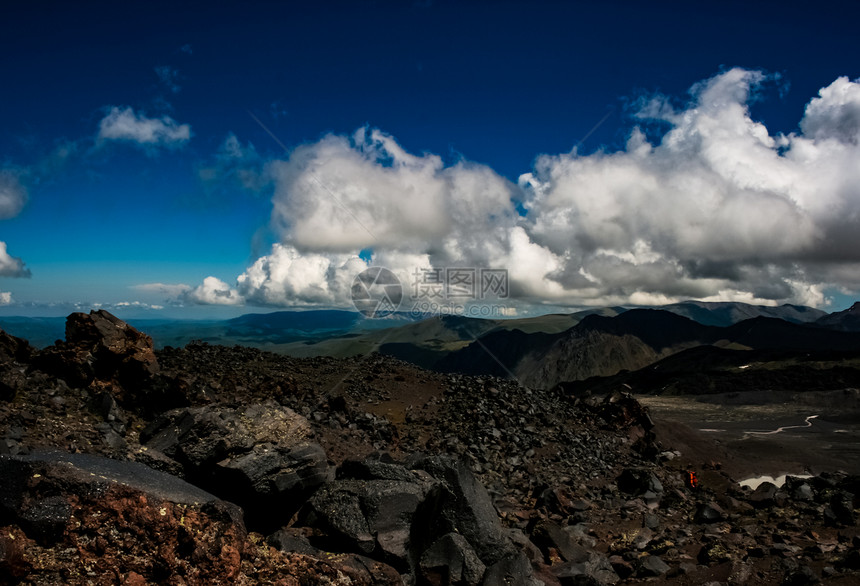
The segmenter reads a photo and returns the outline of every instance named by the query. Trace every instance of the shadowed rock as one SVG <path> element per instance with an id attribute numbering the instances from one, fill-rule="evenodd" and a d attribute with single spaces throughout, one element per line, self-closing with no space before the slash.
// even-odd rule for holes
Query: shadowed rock
<path id="1" fill-rule="evenodd" d="M 172 410 L 159 417 L 141 433 L 140 439 L 150 451 L 163 454 L 182 465 L 185 477 L 224 498 L 240 504 L 245 511 L 250 525 L 267 532 L 283 526 L 311 493 L 331 477 L 324 450 L 311 440 L 313 434 L 307 420 L 290 409 L 271 402 L 234 409 L 226 407 L 207 406 Z"/>

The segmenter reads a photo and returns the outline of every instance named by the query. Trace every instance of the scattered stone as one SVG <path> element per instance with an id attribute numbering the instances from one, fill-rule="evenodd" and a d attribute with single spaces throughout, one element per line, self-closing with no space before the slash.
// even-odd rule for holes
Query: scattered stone
<path id="1" fill-rule="evenodd" d="M 763 508 L 770 507 L 776 504 L 776 496 L 778 489 L 776 485 L 770 482 L 762 482 L 747 499 L 755 508 Z"/>
<path id="2" fill-rule="evenodd" d="M 726 516 L 724 511 L 716 503 L 710 502 L 708 503 L 703 503 L 698 505 L 694 517 L 694 522 L 707 524 L 718 522 L 724 520 Z"/>
<path id="3" fill-rule="evenodd" d="M 638 568 L 636 572 L 636 576 L 645 578 L 652 577 L 658 577 L 667 573 L 671 568 L 657 556 L 651 555 L 647 555 L 639 561 Z"/>

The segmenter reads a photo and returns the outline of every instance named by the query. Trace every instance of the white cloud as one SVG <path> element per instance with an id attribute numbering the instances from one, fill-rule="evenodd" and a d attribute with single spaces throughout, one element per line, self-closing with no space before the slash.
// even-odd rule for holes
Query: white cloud
<path id="1" fill-rule="evenodd" d="M 179 124 L 167 115 L 160 118 L 149 118 L 142 114 L 136 112 L 130 107 L 121 108 L 117 107 L 111 107 L 108 113 L 99 123 L 99 131 L 97 137 L 99 141 L 113 140 L 118 141 L 127 141 L 148 147 L 163 146 L 169 148 L 174 148 L 184 145 L 191 137 L 191 127 L 187 124 Z"/>
<path id="2" fill-rule="evenodd" d="M 184 284 L 147 283 L 131 286 L 130 288 L 134 290 L 162 295 L 166 298 L 173 299 L 177 299 L 192 288 L 191 286 Z"/>
<path id="3" fill-rule="evenodd" d="M 182 295 L 182 299 L 191 303 L 213 305 L 241 305 L 244 301 L 235 289 L 231 288 L 228 284 L 213 276 L 206 277 L 202 284 L 195 288 L 188 290 Z"/>
<path id="4" fill-rule="evenodd" d="M 0 169 L 0 219 L 6 219 L 14 217 L 18 215 L 27 201 L 27 190 L 21 183 L 19 179 L 20 172 L 10 169 Z"/>
<path id="5" fill-rule="evenodd" d="M 105 305 L 107 307 L 117 309 L 127 309 L 131 308 L 153 310 L 159 310 L 164 309 L 164 305 L 152 304 L 139 301 L 122 301 Z"/>
<path id="6" fill-rule="evenodd" d="M 430 154 L 415 156 L 404 151 L 394 139 L 377 130 L 360 129 L 352 138 L 331 135 L 314 144 L 297 147 L 288 160 L 271 163 L 270 171 L 276 183 L 273 219 L 284 241 L 314 251 L 352 252 L 369 247 L 414 251 L 428 249 L 428 242 L 442 247 L 449 236 L 462 236 L 468 226 L 483 227 L 514 215 L 510 199 L 515 188 L 487 167 L 464 162 L 445 168 L 440 157 Z M 485 242 L 476 235 L 473 241 L 466 243 L 471 248 L 482 248 Z"/>
<path id="7" fill-rule="evenodd" d="M 11 305 L 13 301 L 11 292 L 0 292 L 0 306 Z"/>
<path id="8" fill-rule="evenodd" d="M 665 96 L 644 104 L 638 118 L 660 118 L 669 129 L 653 144 L 635 127 L 624 149 L 610 153 L 541 155 L 515 186 L 488 167 L 463 161 L 447 166 L 435 154 L 408 154 L 393 138 L 377 130 L 361 129 L 351 137 L 331 135 L 296 149 L 287 160 L 270 162 L 268 170 L 275 184 L 272 220 L 281 242 L 238 277 L 235 289 L 217 279 L 194 290 L 199 302 L 246 302 L 265 305 L 348 304 L 349 283 L 367 264 L 357 256 L 362 249 L 373 249 L 373 264 L 388 267 L 406 281 L 414 268 L 464 266 L 509 269 L 514 303 L 533 302 L 561 305 L 658 304 L 680 299 L 737 300 L 767 304 L 791 302 L 826 305 L 825 288 L 844 286 L 860 291 L 860 145 L 860 83 L 840 77 L 810 101 L 801 120 L 799 134 L 774 134 L 751 117 L 747 102 L 766 77 L 763 73 L 736 68 L 694 85 L 688 105 L 673 109 Z M 527 213 L 518 215 L 511 200 L 521 200 Z"/>
<path id="9" fill-rule="evenodd" d="M 24 263 L 20 258 L 9 255 L 7 251 L 7 246 L 5 242 L 0 241 L 0 277 L 29 278 L 31 274 L 30 270 L 25 267 Z"/>
<path id="10" fill-rule="evenodd" d="M 846 77 L 840 77 L 829 86 L 820 90 L 819 97 L 811 100 L 806 109 L 804 118 L 801 123 L 801 128 L 804 134 L 810 138 L 824 140 L 834 139 L 850 143 L 857 144 L 860 137 L 860 84 L 851 81 Z"/>

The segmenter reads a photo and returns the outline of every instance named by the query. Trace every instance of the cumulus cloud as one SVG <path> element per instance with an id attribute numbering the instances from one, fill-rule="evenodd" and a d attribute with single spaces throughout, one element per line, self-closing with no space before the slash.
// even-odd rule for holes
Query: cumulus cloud
<path id="1" fill-rule="evenodd" d="M 667 128 L 659 141 L 652 142 L 635 126 L 624 149 L 583 155 L 576 152 L 538 156 L 532 169 L 513 184 L 488 167 L 465 161 L 446 166 L 438 155 L 407 153 L 393 138 L 377 130 L 361 129 L 350 137 L 333 135 L 295 149 L 287 159 L 269 163 L 268 172 L 274 182 L 272 223 L 281 241 L 238 278 L 234 288 L 214 278 L 194 290 L 199 302 L 246 302 L 263 305 L 348 304 L 349 283 L 367 264 L 359 252 L 372 250 L 372 264 L 389 267 L 405 281 L 419 267 L 507 268 L 513 297 L 519 302 L 563 305 L 660 304 L 688 298 L 771 304 L 793 302 L 824 306 L 828 287 L 860 288 L 860 128 L 860 83 L 839 77 L 809 102 L 800 120 L 799 133 L 775 134 L 751 116 L 748 103 L 767 76 L 761 72 L 735 68 L 692 86 L 687 104 L 676 109 L 665 95 L 644 103 L 637 116 L 643 123 L 658 118 Z"/>
<path id="2" fill-rule="evenodd" d="M 7 246 L 5 242 L 0 241 L 0 277 L 29 278 L 31 274 L 30 270 L 25 267 L 24 263 L 20 258 L 9 255 L 7 251 Z"/>
<path id="3" fill-rule="evenodd" d="M 187 124 L 179 124 L 169 116 L 164 116 L 160 118 L 150 118 L 140 113 L 135 113 L 131 107 L 111 107 L 107 114 L 99 123 L 99 131 L 97 137 L 98 141 L 123 141 L 135 143 L 145 147 L 153 147 L 160 146 L 168 148 L 176 148 L 186 144 L 191 137 L 191 127 Z"/>
<path id="4" fill-rule="evenodd" d="M 0 292 L 0 306 L 11 305 L 13 301 L 11 292 Z"/>
<path id="5" fill-rule="evenodd" d="M 240 305 L 245 302 L 235 289 L 231 288 L 228 284 L 213 276 L 206 277 L 202 284 L 183 293 L 182 299 L 190 303 L 210 305 Z"/>

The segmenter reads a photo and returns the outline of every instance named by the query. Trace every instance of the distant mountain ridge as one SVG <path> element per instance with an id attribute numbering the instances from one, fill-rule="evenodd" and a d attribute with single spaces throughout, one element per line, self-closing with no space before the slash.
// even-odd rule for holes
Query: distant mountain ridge
<path id="1" fill-rule="evenodd" d="M 823 316 L 815 322 L 821 326 L 844 331 L 851 331 L 855 332 L 860 331 L 860 302 L 856 302 L 849 308 L 840 312 L 836 312 Z"/>
<path id="2" fill-rule="evenodd" d="M 712 346 L 741 350 L 761 350 L 803 352 L 837 351 L 844 352 L 860 352 L 860 333 L 828 329 L 816 324 L 791 322 L 780 319 L 759 316 L 724 327 L 705 325 L 668 311 L 649 309 L 633 309 L 613 317 L 589 316 L 567 331 L 557 334 L 526 334 L 522 332 L 492 332 L 462 349 L 451 353 L 437 363 L 436 368 L 443 371 L 516 377 L 523 385 L 543 388 L 563 382 L 610 376 L 624 370 L 638 370 L 673 354 L 699 346 Z"/>
<path id="3" fill-rule="evenodd" d="M 860 303 L 845 311 L 828 314 L 814 308 L 792 305 L 774 307 L 728 302 L 704 302 L 690 301 L 651 309 L 629 309 L 622 307 L 594 308 L 570 314 L 556 314 L 510 319 L 480 319 L 454 315 L 423 317 L 409 314 L 393 314 L 385 319 L 369 319 L 356 312 L 340 310 L 283 311 L 247 314 L 228 320 L 191 321 L 175 320 L 130 320 L 133 325 L 152 336 L 157 347 L 183 346 L 194 339 L 227 346 L 244 345 L 300 357 L 323 356 L 346 357 L 380 352 L 434 370 L 513 377 L 531 387 L 547 387 L 560 382 L 612 376 L 621 371 L 633 371 L 702 344 L 736 349 L 765 348 L 789 344 L 797 351 L 824 348 L 851 348 L 853 343 L 835 334 L 860 331 Z M 50 318 L 0 318 L 0 328 L 44 346 L 63 336 L 61 321 Z"/>
<path id="4" fill-rule="evenodd" d="M 661 309 L 687 317 L 705 325 L 726 326 L 757 317 L 767 317 L 780 319 L 794 323 L 811 323 L 828 316 L 826 312 L 811 307 L 786 304 L 777 307 L 754 305 L 738 302 L 712 302 L 687 301 L 655 308 Z"/>

